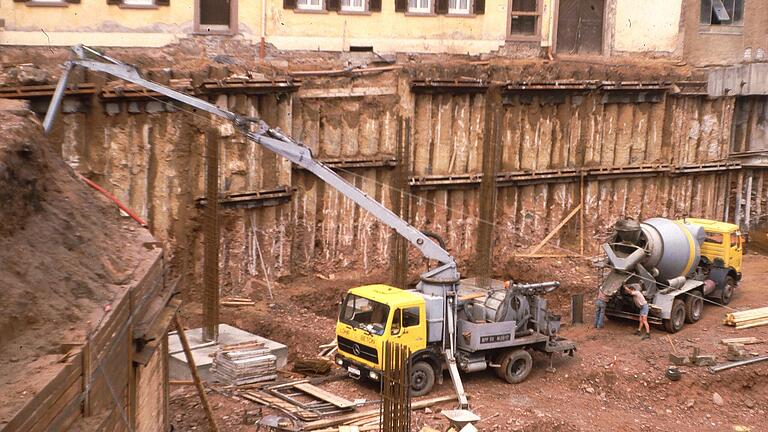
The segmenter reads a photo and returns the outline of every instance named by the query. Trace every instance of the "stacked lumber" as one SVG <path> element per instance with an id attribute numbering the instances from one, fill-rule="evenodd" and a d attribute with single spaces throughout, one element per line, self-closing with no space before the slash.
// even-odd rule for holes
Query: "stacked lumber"
<path id="1" fill-rule="evenodd" d="M 768 307 L 760 308 L 726 314 L 724 323 L 727 325 L 734 326 L 738 329 L 745 329 L 764 325 L 768 325 Z"/>
<path id="2" fill-rule="evenodd" d="M 212 373 L 223 383 L 236 386 L 265 381 L 275 380 L 277 377 L 276 356 L 272 354 L 259 342 L 254 341 L 239 344 L 223 346 L 221 350 L 216 353 L 211 369 Z"/>

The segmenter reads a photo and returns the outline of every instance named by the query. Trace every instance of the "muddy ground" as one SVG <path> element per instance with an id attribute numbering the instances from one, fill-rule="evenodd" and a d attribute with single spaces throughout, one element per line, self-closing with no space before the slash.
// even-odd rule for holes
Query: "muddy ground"
<path id="1" fill-rule="evenodd" d="M 694 346 L 724 362 L 726 347 L 718 343 L 722 338 L 753 336 L 768 342 L 768 327 L 739 330 L 721 324 L 726 308 L 711 304 L 706 307 L 703 320 L 671 336 L 654 327 L 652 339 L 643 341 L 633 334 L 635 325 L 630 321 L 609 320 L 604 330 L 594 330 L 590 324 L 564 327 L 562 334 L 578 343 L 576 358 L 556 358 L 554 373 L 545 372 L 549 360 L 542 356 L 535 357 L 535 368 L 528 380 L 518 386 L 501 382 L 492 371 L 464 375 L 464 382 L 474 411 L 485 419 L 476 425 L 483 431 L 559 431 L 628 430 L 727 431 L 742 425 L 752 431 L 768 430 L 764 422 L 768 408 L 768 362 L 711 374 L 704 368 L 686 367 L 681 381 L 671 382 L 663 375 L 673 345 L 678 352 L 690 352 Z M 321 275 L 281 284 L 274 300 L 268 300 L 264 286 L 252 283 L 250 296 L 258 301 L 254 307 L 223 310 L 223 321 L 287 344 L 292 350 L 291 358 L 315 355 L 318 345 L 332 340 L 335 309 L 340 293 L 350 287 L 377 280 L 374 276 L 364 280 Z M 594 285 L 594 272 L 585 261 L 549 261 L 534 265 L 518 262 L 510 274 L 523 274 L 520 280 L 556 276 L 564 281 L 563 292 L 551 300 L 552 307 L 569 322 L 568 293 L 587 290 Z M 768 257 L 754 254 L 745 257 L 745 277 L 730 307 L 740 310 L 768 305 L 768 294 L 764 282 L 768 276 Z M 220 427 L 224 431 L 253 430 L 242 424 L 245 411 L 258 411 L 258 405 L 240 399 L 230 391 L 214 384 L 208 392 Z M 200 404 L 192 388 L 174 387 L 171 400 L 171 421 L 177 430 L 207 430 Z M 377 387 L 370 383 L 342 379 L 322 386 L 348 398 L 377 399 Z M 431 413 L 419 412 L 414 416 L 413 430 L 419 430 L 425 423 L 444 431 L 447 423 L 435 410 Z M 431 396 L 452 394 L 452 387 L 447 377 Z M 193 306 L 185 311 L 190 325 L 196 324 L 198 311 Z M 748 346 L 750 351 L 762 354 L 768 353 L 768 343 Z M 585 318 L 591 322 L 593 304 L 589 300 Z"/>

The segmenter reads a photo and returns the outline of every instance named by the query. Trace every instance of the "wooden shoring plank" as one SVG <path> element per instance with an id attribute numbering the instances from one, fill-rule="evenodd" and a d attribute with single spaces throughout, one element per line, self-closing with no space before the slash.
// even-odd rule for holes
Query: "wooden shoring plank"
<path id="1" fill-rule="evenodd" d="M 582 204 L 580 204 L 570 212 L 550 233 L 526 255 L 533 255 L 537 253 L 545 244 L 559 232 L 561 228 L 567 224 L 576 214 L 582 210 Z"/>
<path id="2" fill-rule="evenodd" d="M 5 430 L 9 431 L 18 430 L 25 430 L 33 426 L 33 422 L 40 418 L 63 394 L 73 387 L 73 384 L 79 384 L 78 380 L 82 374 L 80 353 L 70 359 L 70 363 L 65 366 L 39 393 L 29 400 L 17 414 L 5 426 Z"/>
<path id="3" fill-rule="evenodd" d="M 196 387 L 209 423 L 210 428 L 214 432 L 218 432 L 219 430 L 205 392 L 205 389 L 199 376 L 192 352 L 191 352 L 186 334 L 177 313 L 174 317 L 174 321 L 180 341 L 182 345 L 192 377 Z"/>
<path id="4" fill-rule="evenodd" d="M 45 410 L 32 418 L 33 423 L 29 425 L 24 430 L 31 432 L 54 430 L 59 430 L 61 429 L 51 428 L 51 424 L 59 415 L 64 413 L 65 410 L 73 401 L 79 406 L 82 387 L 82 383 L 80 381 L 81 377 L 78 377 L 55 401 L 52 405 L 48 406 Z"/>

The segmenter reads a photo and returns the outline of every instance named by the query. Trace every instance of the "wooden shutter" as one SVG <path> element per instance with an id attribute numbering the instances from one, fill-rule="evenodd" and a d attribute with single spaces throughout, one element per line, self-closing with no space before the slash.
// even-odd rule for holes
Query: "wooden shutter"
<path id="1" fill-rule="evenodd" d="M 13 0 L 13 2 L 23 3 L 29 0 Z"/>
<path id="2" fill-rule="evenodd" d="M 329 11 L 340 11 L 341 9 L 341 0 L 326 0 L 326 9 Z"/>
<path id="3" fill-rule="evenodd" d="M 283 0 L 283 8 L 286 9 L 296 9 L 297 7 L 297 0 Z"/>
<path id="4" fill-rule="evenodd" d="M 395 11 L 398 12 L 407 12 L 408 8 L 408 0 L 395 0 Z"/>
<path id="5" fill-rule="evenodd" d="M 474 14 L 484 14 L 485 10 L 485 0 L 474 0 L 473 9 Z"/>
<path id="6" fill-rule="evenodd" d="M 447 14 L 449 9 L 449 0 L 433 0 L 436 1 L 435 8 L 435 13 L 440 14 Z"/>
<path id="7" fill-rule="evenodd" d="M 73 4 L 77 4 L 81 3 L 81 0 L 63 0 L 67 3 Z"/>
<path id="8" fill-rule="evenodd" d="M 107 3 L 109 5 L 118 5 L 122 4 L 122 0 L 107 0 L 106 4 Z"/>
<path id="9" fill-rule="evenodd" d="M 170 6 L 170 0 L 156 0 L 155 4 L 158 6 Z"/>
<path id="10" fill-rule="evenodd" d="M 380 0 L 369 0 L 369 11 L 372 12 L 381 12 L 382 5 L 382 1 Z"/>

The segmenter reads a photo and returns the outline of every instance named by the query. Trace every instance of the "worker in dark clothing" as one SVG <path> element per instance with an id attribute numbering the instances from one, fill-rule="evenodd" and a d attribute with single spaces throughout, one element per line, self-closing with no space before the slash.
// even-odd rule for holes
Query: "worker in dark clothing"
<path id="1" fill-rule="evenodd" d="M 607 297 L 598 287 L 597 297 L 595 301 L 595 321 L 594 326 L 596 329 L 600 329 L 604 327 L 605 313 L 606 308 L 607 304 Z"/>
<path id="2" fill-rule="evenodd" d="M 641 291 L 641 288 L 639 284 L 629 284 L 625 286 L 625 292 L 631 296 L 635 305 L 640 309 L 639 314 L 639 327 L 636 332 L 636 335 L 642 335 L 642 329 L 645 328 L 646 332 L 642 337 L 642 339 L 650 339 L 650 329 L 648 321 L 649 306 L 647 301 Z"/>

